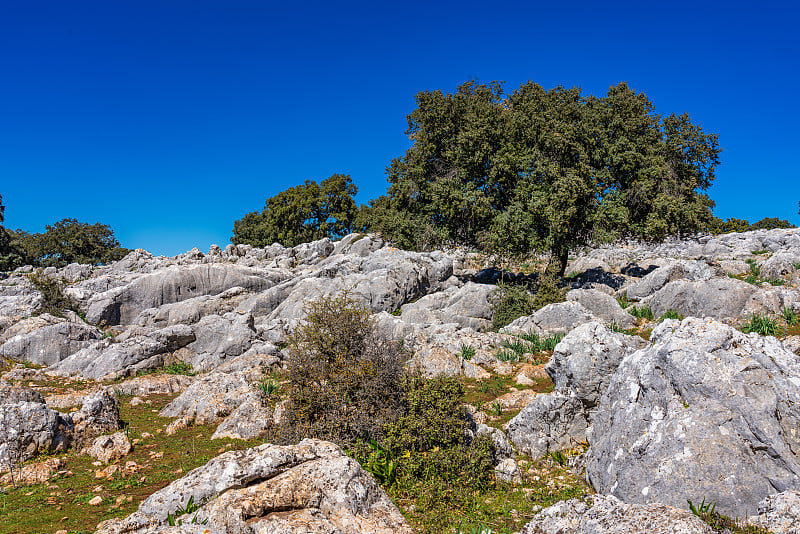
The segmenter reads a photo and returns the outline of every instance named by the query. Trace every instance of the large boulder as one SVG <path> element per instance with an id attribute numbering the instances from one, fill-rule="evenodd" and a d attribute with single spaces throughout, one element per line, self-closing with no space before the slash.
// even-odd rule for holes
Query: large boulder
<path id="1" fill-rule="evenodd" d="M 89 301 L 86 316 L 88 321 L 94 324 L 119 325 L 132 324 L 140 313 L 144 310 L 205 295 L 216 295 L 235 287 L 240 287 L 250 291 L 263 291 L 283 279 L 282 271 L 259 270 L 228 264 L 211 263 L 196 265 L 173 265 L 137 278 L 130 283 L 93 296 Z"/>
<path id="2" fill-rule="evenodd" d="M 685 260 L 676 260 L 668 264 L 660 267 L 651 272 L 639 281 L 629 286 L 624 290 L 627 297 L 636 300 L 642 299 L 656 292 L 670 282 L 682 279 L 693 281 L 707 281 L 719 273 L 705 262 Z"/>
<path id="3" fill-rule="evenodd" d="M 25 361 L 42 365 L 51 365 L 64 359 L 97 340 L 102 338 L 102 332 L 95 327 L 82 322 L 76 322 L 54 317 L 48 314 L 43 314 L 38 317 L 32 317 L 21 321 L 5 331 L 0 338 L 0 356 L 17 361 Z"/>
<path id="4" fill-rule="evenodd" d="M 686 509 L 680 509 L 656 503 L 645 505 L 627 504 L 612 496 L 606 495 L 595 495 L 588 498 L 589 504 L 577 498 L 559 502 L 536 515 L 533 520 L 524 527 L 519 534 L 689 534 L 713 534 L 713 530 L 705 523 Z"/>
<path id="5" fill-rule="evenodd" d="M 21 463 L 39 454 L 64 450 L 69 445 L 65 430 L 68 424 L 59 413 L 51 409 L 44 403 L 23 401 L 0 404 L 0 473 L 9 470 L 11 466 Z"/>
<path id="6" fill-rule="evenodd" d="M 683 508 L 687 499 L 715 501 L 720 512 L 741 517 L 754 510 L 761 500 L 772 493 L 800 488 L 800 432 L 800 360 L 774 338 L 742 333 L 713 319 L 686 318 L 683 322 L 668 320 L 658 325 L 651 337 L 652 345 L 638 351 L 622 360 L 598 406 L 588 436 L 587 478 L 596 491 L 614 495 L 629 503 L 659 502 Z"/>
<path id="7" fill-rule="evenodd" d="M 244 314 L 232 312 L 224 316 L 214 315 L 205 317 L 192 327 L 196 339 L 186 346 L 189 356 L 186 361 L 192 364 L 194 370 L 203 371 L 213 369 L 221 364 L 245 353 L 257 338 L 253 318 L 250 314 Z"/>
<path id="8" fill-rule="evenodd" d="M 749 517 L 747 523 L 764 529 L 773 534 L 800 534 L 800 492 L 791 490 L 767 497 L 758 505 L 757 514 Z"/>
<path id="9" fill-rule="evenodd" d="M 490 328 L 493 313 L 490 301 L 491 295 L 497 290 L 497 286 L 470 282 L 461 287 L 451 287 L 439 292 L 427 295 L 412 303 L 404 304 L 401 309 L 402 319 L 407 322 L 423 324 L 442 323 L 457 323 L 461 328 L 469 327 L 477 331 L 483 331 Z"/>
<path id="10" fill-rule="evenodd" d="M 160 411 L 159 415 L 163 417 L 180 418 L 193 421 L 197 424 L 210 424 L 217 423 L 229 415 L 242 404 L 256 396 L 256 391 L 241 373 L 226 373 L 214 372 L 197 378 L 187 389 Z"/>
<path id="11" fill-rule="evenodd" d="M 735 318 L 739 317 L 753 294 L 757 290 L 756 286 L 736 279 L 726 278 L 704 281 L 692 282 L 684 280 L 678 280 L 669 283 L 642 302 L 651 308 L 655 316 L 659 316 L 669 310 L 674 310 L 685 316 L 704 317 L 712 317 L 718 319 Z"/>
<path id="12" fill-rule="evenodd" d="M 585 441 L 588 422 L 583 405 L 575 396 L 556 391 L 552 393 L 539 395 L 516 416 L 509 421 L 507 429 L 509 438 L 519 452 L 534 458 L 540 458 L 551 452 L 571 448 Z"/>
<path id="13" fill-rule="evenodd" d="M 591 313 L 604 323 L 609 324 L 614 324 L 621 328 L 628 329 L 633 328 L 636 324 L 636 319 L 623 309 L 615 298 L 596 289 L 577 289 L 568 292 L 566 296 L 568 301 L 578 302 Z"/>
<path id="14" fill-rule="evenodd" d="M 203 531 L 233 534 L 258 533 L 290 533 L 294 532 L 355 534 L 359 533 L 410 534 L 414 531 L 373 478 L 337 446 L 328 442 L 307 439 L 298 444 L 284 447 L 268 444 L 251 449 L 224 453 L 153 494 L 141 503 L 138 510 L 124 519 L 114 519 L 100 523 L 96 534 L 152 534 L 161 531 L 167 524 L 167 517 L 186 505 L 190 499 L 200 507 L 192 517 L 202 524 Z"/>
<path id="15" fill-rule="evenodd" d="M 648 344 L 640 337 L 614 332 L 605 326 L 596 322 L 592 322 L 578 326 L 563 338 L 555 348 L 553 355 L 544 368 L 553 381 L 557 389 L 571 392 L 589 409 L 594 408 L 607 388 L 608 384 L 622 359 Z"/>
<path id="16" fill-rule="evenodd" d="M 78 376 L 89 379 L 114 379 L 133 375 L 139 370 L 155 368 L 163 365 L 166 355 L 188 345 L 196 339 L 192 327 L 187 325 L 175 325 L 149 332 L 145 335 L 128 337 L 120 341 L 113 339 L 104 339 L 84 348 L 61 361 L 48 367 L 47 372 L 59 376 Z"/>
<path id="17" fill-rule="evenodd" d="M 544 335 L 559 334 L 566 334 L 579 325 L 599 320 L 588 309 L 578 302 L 571 301 L 567 302 L 557 303 L 546 305 L 531 315 L 518 318 L 501 330 L 502 333 L 515 334 L 530 332 Z"/>

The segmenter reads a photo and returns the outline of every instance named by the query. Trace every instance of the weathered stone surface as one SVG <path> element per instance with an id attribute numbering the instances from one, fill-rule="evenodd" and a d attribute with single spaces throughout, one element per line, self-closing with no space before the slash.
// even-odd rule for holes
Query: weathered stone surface
<path id="1" fill-rule="evenodd" d="M 100 524 L 96 534 L 149 534 L 162 531 L 168 515 L 187 503 L 190 497 L 200 506 L 197 515 L 198 521 L 208 521 L 202 526 L 210 532 L 224 532 L 229 534 L 260 533 L 393 533 L 411 534 L 413 530 L 374 480 L 353 460 L 348 457 L 334 444 L 316 440 L 303 440 L 300 444 L 283 447 L 267 444 L 251 449 L 224 453 L 147 498 L 135 513 L 122 520 L 111 520 Z"/>
<path id="2" fill-rule="evenodd" d="M 263 434 L 273 425 L 273 412 L 262 400 L 259 395 L 254 394 L 232 411 L 216 429 L 211 439 L 229 438 L 246 440 L 255 438 Z"/>
<path id="3" fill-rule="evenodd" d="M 629 503 L 658 502 L 683 507 L 687 499 L 715 501 L 720 512 L 741 517 L 754 510 L 761 499 L 775 492 L 800 488 L 800 459 L 795 452 L 800 450 L 800 360 L 775 338 L 744 334 L 712 319 L 687 318 L 682 322 L 665 320 L 653 332 L 650 347 L 638 351 L 622 360 L 599 404 L 588 435 L 590 446 L 587 465 L 587 479 L 598 492 L 610 493 Z"/>
<path id="4" fill-rule="evenodd" d="M 639 300 L 651 295 L 662 288 L 670 282 L 683 279 L 691 281 L 705 281 L 711 279 L 718 272 L 705 262 L 685 260 L 677 260 L 656 269 L 637 282 L 624 289 L 625 294 L 631 299 Z"/>
<path id="5" fill-rule="evenodd" d="M 601 321 L 607 324 L 615 323 L 620 328 L 628 329 L 634 327 L 636 323 L 636 319 L 623 309 L 615 298 L 596 289 L 578 289 L 568 292 L 566 297 L 568 301 L 578 302 Z"/>
<path id="6" fill-rule="evenodd" d="M 94 438 L 105 433 L 116 431 L 122 429 L 122 422 L 119 415 L 119 403 L 114 393 L 106 388 L 85 397 L 80 410 L 70 413 L 67 417 L 71 426 L 69 430 L 71 444 L 76 448 L 80 449 L 92 442 Z"/>
<path id="7" fill-rule="evenodd" d="M 713 534 L 712 529 L 700 519 L 687 510 L 659 504 L 638 505 L 624 503 L 615 497 L 606 495 L 595 495 L 588 498 L 591 505 L 577 499 L 563 501 L 543 510 L 521 530 L 519 534 L 689 534 Z"/>
<path id="8" fill-rule="evenodd" d="M 38 392 L 32 389 L 25 387 L 13 385 L 3 380 L 0 380 L 0 404 L 24 402 L 44 403 L 45 401 L 43 396 Z"/>
<path id="9" fill-rule="evenodd" d="M 563 338 L 555 348 L 553 355 L 544 370 L 549 374 L 557 389 L 572 391 L 588 410 L 598 403 L 617 367 L 624 357 L 645 346 L 647 342 L 643 338 L 613 332 L 607 327 L 595 322 L 578 326 Z"/>
<path id="10" fill-rule="evenodd" d="M 212 315 L 223 315 L 234 310 L 250 294 L 242 287 L 233 287 L 217 295 L 203 295 L 178 302 L 144 310 L 136 317 L 135 324 L 143 326 L 153 326 L 160 328 L 177 324 L 195 324 L 203 318 Z"/>
<path id="11" fill-rule="evenodd" d="M 61 376 L 78 376 L 91 379 L 111 379 L 134 374 L 141 369 L 148 369 L 161 366 L 164 361 L 164 355 L 187 345 L 196 339 L 191 326 L 185 325 L 174 325 L 139 336 L 134 336 L 119 342 L 109 339 L 99 341 L 81 350 L 48 368 L 48 373 Z"/>
<path id="12" fill-rule="evenodd" d="M 4 474 L 0 478 L 0 485 L 32 485 L 45 483 L 52 478 L 61 470 L 65 467 L 66 463 L 63 459 L 57 458 L 49 458 L 43 461 L 25 465 L 18 469 Z"/>
<path id="13" fill-rule="evenodd" d="M 65 433 L 66 421 L 56 412 L 52 410 L 42 403 L 34 402 L 16 402 L 0 404 L 0 472 L 8 471 L 12 465 L 23 462 L 39 454 L 63 450 L 67 447 L 68 439 Z"/>
<path id="14" fill-rule="evenodd" d="M 529 332 L 546 335 L 555 334 L 565 334 L 581 324 L 599 320 L 589 310 L 579 303 L 572 301 L 552 304 L 545 306 L 530 316 L 520 317 L 499 331 L 504 333 L 515 334 Z"/>
<path id="15" fill-rule="evenodd" d="M 469 282 L 462 287 L 451 287 L 446 290 L 427 295 L 413 303 L 403 305 L 401 309 L 403 321 L 422 324 L 441 323 L 456 323 L 462 328 L 469 327 L 477 331 L 487 330 L 491 325 L 492 311 L 489 299 L 493 293 L 497 291 L 497 286 Z"/>
<path id="16" fill-rule="evenodd" d="M 214 315 L 205 317 L 192 327 L 196 339 L 185 347 L 195 354 L 186 360 L 192 364 L 194 370 L 203 371 L 212 369 L 246 352 L 257 338 L 252 315 L 245 313 L 237 313 L 233 312 L 222 316 Z"/>
<path id="17" fill-rule="evenodd" d="M 795 265 L 800 265 L 800 249 L 791 249 L 789 250 L 777 252 L 759 264 L 760 270 L 761 278 L 768 279 L 782 279 L 790 275 L 796 271 Z"/>
<path id="18" fill-rule="evenodd" d="M 522 410 L 519 414 L 509 421 L 507 431 L 509 438 L 519 452 L 538 459 L 550 452 L 573 447 L 586 441 L 587 421 L 583 405 L 575 396 L 556 391 L 552 393 L 540 394 Z"/>
<path id="19" fill-rule="evenodd" d="M 9 358 L 15 361 L 25 361 L 37 364 L 50 365 L 60 361 L 97 340 L 102 338 L 102 331 L 81 321 L 73 322 L 44 314 L 38 317 L 34 317 L 21 321 L 6 331 L 0 339 L 0 356 Z"/>
<path id="20" fill-rule="evenodd" d="M 760 527 L 774 534 L 800 534 L 800 492 L 791 490 L 766 497 L 758 506 L 757 514 L 748 518 L 748 524 Z"/>
<path id="21" fill-rule="evenodd" d="M 255 390 L 241 374 L 228 374 L 215 372 L 198 378 L 182 393 L 162 410 L 159 415 L 163 417 L 186 417 L 192 420 L 197 424 L 211 424 L 220 422 L 244 402 L 255 396 Z"/>
<path id="22" fill-rule="evenodd" d="M 234 287 L 240 287 L 250 291 L 261 291 L 270 287 L 284 278 L 280 271 L 255 270 L 231 264 L 202 264 L 187 266 L 169 266 L 148 275 L 139 277 L 128 284 L 93 296 L 89 301 L 86 315 L 88 321 L 94 324 L 104 323 L 108 325 L 131 324 L 142 311 L 204 295 L 216 295 Z"/>
<path id="23" fill-rule="evenodd" d="M 127 436 L 124 432 L 117 432 L 113 434 L 100 436 L 95 439 L 87 450 L 87 454 L 105 463 L 109 463 L 126 455 L 132 450 L 132 446 Z"/>
<path id="24" fill-rule="evenodd" d="M 695 282 L 680 280 L 669 283 L 642 302 L 651 308 L 655 316 L 659 316 L 668 310 L 674 310 L 685 316 L 702 317 L 712 317 L 717 319 L 734 318 L 739 317 L 751 297 L 756 290 L 755 286 L 736 279 L 726 278 Z"/>

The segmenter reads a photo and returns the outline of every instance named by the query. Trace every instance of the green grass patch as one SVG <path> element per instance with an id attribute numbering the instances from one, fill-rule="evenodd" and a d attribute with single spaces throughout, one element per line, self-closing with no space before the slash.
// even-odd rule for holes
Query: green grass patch
<path id="1" fill-rule="evenodd" d="M 782 329 L 778 324 L 777 320 L 764 315 L 756 314 L 752 314 L 748 322 L 743 325 L 741 329 L 743 333 L 750 333 L 754 332 L 764 336 L 776 336 L 780 335 Z"/>
<path id="2" fill-rule="evenodd" d="M 650 307 L 644 306 L 639 307 L 635 306 L 632 306 L 627 310 L 630 315 L 639 319 L 650 320 L 654 320 L 654 315 Z"/>
<path id="3" fill-rule="evenodd" d="M 659 321 L 662 321 L 666 319 L 672 319 L 683 320 L 684 316 L 675 310 L 673 309 L 669 309 L 660 316 Z"/>

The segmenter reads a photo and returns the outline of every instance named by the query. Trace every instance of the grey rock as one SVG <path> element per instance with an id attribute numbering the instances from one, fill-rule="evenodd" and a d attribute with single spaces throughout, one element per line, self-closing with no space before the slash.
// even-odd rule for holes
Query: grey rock
<path id="1" fill-rule="evenodd" d="M 8 383 L 4 380 L 0 380 L 0 404 L 24 402 L 44 403 L 45 401 L 43 396 L 39 392 L 29 388 Z"/>
<path id="2" fill-rule="evenodd" d="M 588 437 L 587 479 L 598 492 L 612 494 L 629 503 L 657 502 L 682 507 L 687 499 L 717 501 L 717 510 L 728 515 L 743 517 L 754 510 L 761 500 L 772 493 L 800 488 L 800 435 L 796 431 L 800 423 L 800 360 L 775 338 L 744 334 L 712 319 L 687 318 L 682 322 L 667 320 L 658 325 L 651 336 L 652 345 L 638 351 L 622 360 L 597 408 Z"/>
<path id="3" fill-rule="evenodd" d="M 335 243 L 335 248 L 331 255 L 342 255 L 346 254 L 364 257 L 384 246 L 385 242 L 378 234 L 368 234 L 354 233 L 344 237 L 339 241 Z"/>
<path id="4" fill-rule="evenodd" d="M 131 324 L 143 310 L 181 301 L 204 295 L 216 295 L 234 287 L 241 287 L 250 291 L 262 291 L 282 280 L 281 271 L 255 270 L 228 264 L 212 264 L 184 266 L 171 266 L 137 278 L 129 284 L 93 296 L 89 301 L 86 316 L 89 323 L 113 325 Z"/>
<path id="5" fill-rule="evenodd" d="M 12 466 L 25 461 L 39 454 L 64 450 L 68 444 L 65 434 L 64 429 L 67 424 L 59 414 L 48 407 L 43 403 L 25 401 L 0 404 L 0 472 L 8 471 Z"/>
<path id="6" fill-rule="evenodd" d="M 739 317 L 756 290 L 755 286 L 739 280 L 726 278 L 697 282 L 693 282 L 682 280 L 671 282 L 642 302 L 651 308 L 655 316 L 659 316 L 668 310 L 674 310 L 685 316 L 702 317 L 710 317 L 721 319 Z"/>
<path id="7" fill-rule="evenodd" d="M 230 374 L 215 372 L 199 377 L 182 393 L 169 404 L 160 411 L 159 415 L 163 417 L 180 418 L 186 417 L 198 424 L 211 424 L 218 423 L 230 414 L 243 403 L 253 398 L 255 390 L 241 374 Z"/>
<path id="8" fill-rule="evenodd" d="M 227 361 L 245 353 L 256 339 L 256 334 L 252 315 L 233 312 L 222 317 L 217 315 L 205 317 L 192 327 L 196 339 L 185 347 L 195 354 L 186 360 L 192 364 L 194 370 L 203 371 L 212 369 Z"/>
<path id="9" fill-rule="evenodd" d="M 203 318 L 212 315 L 223 315 L 234 310 L 239 304 L 249 296 L 245 289 L 240 287 L 233 287 L 217 295 L 212 296 L 206 295 L 189 299 L 183 301 L 145 310 L 139 314 L 134 323 L 143 326 L 154 326 L 160 328 L 177 324 L 195 324 Z"/>
<path id="10" fill-rule="evenodd" d="M 60 361 L 97 340 L 102 338 L 102 332 L 95 327 L 82 322 L 72 322 L 43 314 L 42 316 L 25 319 L 3 334 L 4 341 L 0 347 L 0 356 L 17 361 L 24 361 L 44 365 L 51 365 Z M 8 336 L 17 329 L 22 330 L 19 334 Z"/>
<path id="11" fill-rule="evenodd" d="M 141 503 L 138 510 L 126 518 L 108 521 L 101 524 L 96 534 L 151 534 L 160 530 L 167 522 L 167 515 L 186 505 L 190 498 L 200 506 L 196 517 L 209 532 L 224 532 L 229 534 L 306 532 L 345 533 L 411 534 L 413 530 L 375 481 L 353 460 L 334 444 L 316 440 L 304 440 L 298 444 L 283 447 L 267 444 L 251 449 L 224 453 L 153 494 Z"/>
<path id="12" fill-rule="evenodd" d="M 114 393 L 105 388 L 85 397 L 79 410 L 71 413 L 67 416 L 69 427 L 70 441 L 73 446 L 80 449 L 89 444 L 98 436 L 110 432 L 114 432 L 121 429 L 123 425 L 119 413 L 119 403 Z"/>
<path id="13" fill-rule="evenodd" d="M 265 433 L 273 425 L 273 412 L 262 400 L 259 395 L 254 394 L 235 409 L 218 426 L 211 439 L 229 438 L 246 440 L 255 438 Z"/>
<path id="14" fill-rule="evenodd" d="M 693 281 L 707 281 L 719 273 L 705 262 L 685 260 L 677 260 L 655 270 L 636 283 L 629 286 L 624 290 L 629 299 L 640 300 L 656 292 L 670 282 L 682 279 Z"/>
<path id="15" fill-rule="evenodd" d="M 580 303 L 572 301 L 552 304 L 545 306 L 531 315 L 519 318 L 500 330 L 502 333 L 515 334 L 529 332 L 545 335 L 558 334 L 565 334 L 581 324 L 597 321 L 596 317 Z"/>
<path id="16" fill-rule="evenodd" d="M 477 331 L 488 330 L 491 326 L 491 321 L 493 313 L 489 298 L 497 291 L 497 286 L 480 284 L 470 282 L 461 287 L 451 287 L 445 290 L 427 295 L 412 303 L 404 304 L 401 308 L 401 316 L 403 321 L 422 324 L 441 323 L 457 323 L 461 328 L 470 327 Z"/>
<path id="17" fill-rule="evenodd" d="M 607 324 L 613 323 L 622 328 L 626 329 L 633 328 L 636 324 L 636 319 L 623 309 L 615 298 L 607 294 L 595 289 L 576 289 L 568 292 L 566 296 L 567 300 L 577 302 L 602 321 Z"/>
<path id="18" fill-rule="evenodd" d="M 573 447 L 586 441 L 586 431 L 588 424 L 582 403 L 575 396 L 556 391 L 539 395 L 508 423 L 507 432 L 511 441 L 519 452 L 538 459 L 550 452 Z"/>
<path id="19" fill-rule="evenodd" d="M 795 265 L 800 265 L 800 249 L 794 249 L 790 250 L 777 252 L 759 264 L 760 268 L 761 278 L 766 279 L 781 279 L 790 275 L 796 271 Z"/>
<path id="20" fill-rule="evenodd" d="M 699 534 L 713 534 L 712 529 L 700 519 L 687 510 L 675 508 L 661 504 L 650 504 L 646 505 L 626 504 L 613 496 L 603 495 L 588 496 L 591 506 L 582 500 L 574 499 L 559 502 L 552 506 L 543 510 L 521 530 L 519 534 Z"/>
<path id="21" fill-rule="evenodd" d="M 175 325 L 153 331 L 145 336 L 136 336 L 119 342 L 109 339 L 98 341 L 48 368 L 46 372 L 60 376 L 79 376 L 90 379 L 112 379 L 133 375 L 138 370 L 158 367 L 162 365 L 167 354 L 191 343 L 196 338 L 191 326 L 184 325 Z"/>
<path id="22" fill-rule="evenodd" d="M 646 345 L 646 341 L 640 337 L 616 333 L 601 324 L 593 322 L 578 326 L 563 338 L 555 348 L 553 356 L 544 368 L 553 381 L 557 389 L 572 392 L 583 403 L 587 410 L 595 407 L 608 386 L 610 380 L 623 358 Z"/>
<path id="23" fill-rule="evenodd" d="M 748 518 L 747 524 L 763 528 L 773 534 L 800 534 L 800 492 L 791 490 L 767 497 L 758 505 L 757 514 Z"/>
<path id="24" fill-rule="evenodd" d="M 132 450 L 132 446 L 127 436 L 124 432 L 118 432 L 108 435 L 100 436 L 94 440 L 87 450 L 87 454 L 105 463 L 109 463 L 126 455 Z"/>

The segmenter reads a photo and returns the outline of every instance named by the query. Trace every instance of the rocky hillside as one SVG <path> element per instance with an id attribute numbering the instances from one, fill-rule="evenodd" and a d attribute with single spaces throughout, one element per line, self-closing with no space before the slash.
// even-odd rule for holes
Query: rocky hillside
<path id="1" fill-rule="evenodd" d="M 343 292 L 370 311 L 380 332 L 401 344 L 410 357 L 406 365 L 425 377 L 452 376 L 464 384 L 470 434 L 491 436 L 498 490 L 522 497 L 511 506 L 482 498 L 481 522 L 497 531 L 534 533 L 631 532 L 712 532 L 721 515 L 748 519 L 755 532 L 800 533 L 800 229 L 747 232 L 663 244 L 607 247 L 584 252 L 570 261 L 565 299 L 518 318 L 498 332 L 491 331 L 497 279 L 530 280 L 530 274 L 498 271 L 477 254 L 460 251 L 417 253 L 392 248 L 376 235 L 350 235 L 335 243 L 327 239 L 293 247 L 212 246 L 207 255 L 196 249 L 173 258 L 156 257 L 140 249 L 106 266 L 73 265 L 36 274 L 26 267 L 0 276 L 0 356 L 6 365 L 0 386 L 0 483 L 4 488 L 0 532 L 100 532 L 104 533 L 209 532 L 408 532 L 426 528 L 418 517 L 423 505 L 389 487 L 332 443 L 310 439 L 285 447 L 264 443 L 264 436 L 282 420 L 289 337 L 305 319 L 310 302 Z"/>

